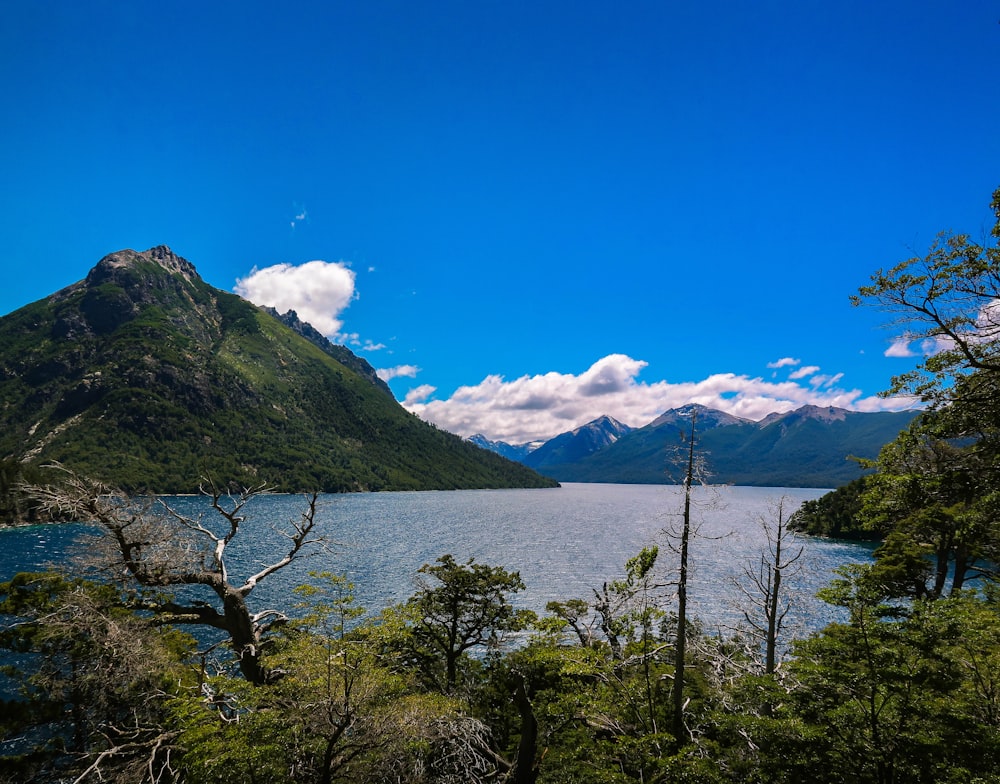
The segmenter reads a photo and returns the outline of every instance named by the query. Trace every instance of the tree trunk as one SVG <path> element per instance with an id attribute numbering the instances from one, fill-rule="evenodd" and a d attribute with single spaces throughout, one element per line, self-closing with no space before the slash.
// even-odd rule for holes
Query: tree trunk
<path id="1" fill-rule="evenodd" d="M 781 569 L 776 565 L 773 569 L 772 592 L 768 600 L 767 619 L 768 625 L 766 639 L 766 648 L 765 671 L 768 675 L 774 673 L 776 668 L 776 652 L 777 622 L 779 610 L 779 594 L 781 579 Z M 778 558 L 780 558 L 780 543 L 778 549 Z M 781 562 L 777 558 L 776 564 Z"/>
<path id="2" fill-rule="evenodd" d="M 238 658 L 240 670 L 247 681 L 256 685 L 264 685 L 269 681 L 268 672 L 263 666 L 258 636 L 255 631 L 253 621 L 244 599 L 239 593 L 233 590 L 225 590 L 223 597 L 224 617 L 227 631 L 230 635 L 232 647 Z"/>
<path id="3" fill-rule="evenodd" d="M 535 784 L 538 774 L 538 769 L 536 765 L 538 724 L 526 692 L 524 679 L 521 674 L 516 673 L 514 700 L 520 714 L 521 720 L 520 740 L 517 753 L 510 780 L 511 784 Z"/>

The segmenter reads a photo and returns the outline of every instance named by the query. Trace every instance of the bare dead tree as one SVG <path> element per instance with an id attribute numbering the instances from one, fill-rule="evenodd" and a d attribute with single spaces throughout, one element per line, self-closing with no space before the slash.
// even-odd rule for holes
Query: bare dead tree
<path id="1" fill-rule="evenodd" d="M 668 464 L 671 470 L 681 469 L 682 473 L 683 502 L 679 526 L 669 526 L 660 533 L 665 537 L 667 547 L 679 558 L 676 583 L 677 613 L 674 647 L 674 667 L 672 691 L 672 730 L 677 744 L 682 745 L 682 737 L 687 731 L 684 720 L 684 710 L 686 706 L 684 683 L 688 645 L 688 597 L 691 541 L 696 538 L 725 538 L 721 537 L 708 537 L 701 533 L 700 526 L 694 516 L 695 499 L 694 494 L 696 485 L 706 486 L 708 474 L 705 458 L 697 448 L 697 429 L 698 407 L 692 407 L 690 411 L 690 430 L 684 435 L 683 446 L 674 454 L 668 455 Z"/>
<path id="2" fill-rule="evenodd" d="M 233 495 L 212 485 L 202 488 L 217 516 L 214 526 L 200 516 L 185 515 L 159 498 L 132 498 L 102 483 L 80 476 L 60 466 L 52 466 L 59 471 L 59 482 L 28 488 L 31 493 L 54 520 L 94 523 L 101 535 L 90 558 L 113 579 L 158 592 L 192 586 L 207 588 L 215 597 L 217 605 L 202 601 L 179 602 L 161 595 L 145 596 L 138 607 L 155 614 L 163 623 L 201 625 L 224 631 L 237 658 L 242 675 L 253 684 L 264 684 L 280 676 L 263 665 L 262 645 L 268 632 L 288 618 L 272 608 L 253 613 L 246 602 L 249 595 L 261 581 L 322 545 L 324 540 L 316 534 L 317 493 L 312 494 L 298 520 L 292 520 L 285 529 L 278 529 L 288 544 L 280 557 L 238 583 L 229 574 L 226 551 L 247 519 L 246 507 L 252 499 L 267 492 L 267 486 L 248 487 Z"/>
<path id="3" fill-rule="evenodd" d="M 687 632 L 687 599 L 689 544 L 691 532 L 691 501 L 692 489 L 695 473 L 695 441 L 696 413 L 692 413 L 691 429 L 688 441 L 688 456 L 684 484 L 684 502 L 681 535 L 679 547 L 679 574 L 677 586 L 677 629 L 676 633 L 674 678 L 672 694 L 673 730 L 675 739 L 679 744 L 684 728 L 683 712 L 684 706 L 684 684 Z"/>
<path id="4" fill-rule="evenodd" d="M 777 665 L 777 642 L 786 616 L 792 606 L 783 587 L 783 579 L 797 571 L 804 549 L 787 525 L 789 517 L 789 500 L 785 495 L 773 503 L 771 514 L 761 516 L 758 521 L 765 534 L 767 541 L 766 549 L 760 553 L 759 563 L 745 566 L 743 570 L 743 580 L 737 580 L 737 585 L 752 607 L 744 610 L 744 617 L 756 637 L 763 640 L 765 655 L 764 669 L 767 674 L 775 673 Z"/>

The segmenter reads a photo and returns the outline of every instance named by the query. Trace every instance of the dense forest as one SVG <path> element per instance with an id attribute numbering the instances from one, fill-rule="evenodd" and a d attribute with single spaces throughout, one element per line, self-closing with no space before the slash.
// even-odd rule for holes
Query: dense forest
<path id="1" fill-rule="evenodd" d="M 374 617 L 364 617 L 343 577 L 323 572 L 297 590 L 293 608 L 255 607 L 254 587 L 324 542 L 315 524 L 315 497 L 304 497 L 302 515 L 284 528 L 286 547 L 241 584 L 230 580 L 226 549 L 239 536 L 256 489 L 235 496 L 211 487 L 212 518 L 190 518 L 153 499 L 132 497 L 66 470 L 29 490 L 37 510 L 54 518 L 91 520 L 97 533 L 83 556 L 60 574 L 22 574 L 0 587 L 0 643 L 5 653 L 0 782 L 554 782 L 1000 783 L 1000 590 L 996 584 L 1000 539 L 1000 310 L 1000 193 L 996 191 L 993 244 L 977 245 L 964 235 L 942 235 L 926 254 L 876 274 L 855 300 L 890 311 L 914 340 L 934 339 L 940 350 L 891 386 L 924 400 L 926 411 L 873 461 L 874 474 L 827 506 L 882 540 L 871 565 L 844 567 L 821 597 L 842 610 L 840 620 L 800 639 L 787 639 L 782 622 L 794 597 L 786 588 L 799 551 L 784 508 L 767 525 L 769 547 L 745 571 L 745 627 L 727 636 L 708 632 L 686 613 L 689 522 L 659 545 L 644 549 L 589 594 L 549 603 L 543 615 L 517 608 L 521 577 L 503 567 L 443 556 L 422 568 L 412 597 Z M 686 487 L 695 475 L 697 440 L 690 432 Z"/>

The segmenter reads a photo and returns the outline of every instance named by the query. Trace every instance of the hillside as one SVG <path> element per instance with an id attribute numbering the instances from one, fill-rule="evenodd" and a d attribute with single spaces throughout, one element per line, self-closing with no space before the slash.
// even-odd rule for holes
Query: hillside
<path id="1" fill-rule="evenodd" d="M 428 425 L 402 409 L 364 361 L 308 332 L 292 314 L 277 318 L 237 296 L 205 284 L 191 264 L 162 246 L 140 253 L 128 249 L 106 256 L 78 283 L 0 318 L 0 456 L 38 463 L 53 461 L 132 491 L 186 492 L 195 490 L 205 476 L 217 482 L 268 483 L 284 491 L 316 490 L 330 491 L 552 486 L 552 480 Z"/>

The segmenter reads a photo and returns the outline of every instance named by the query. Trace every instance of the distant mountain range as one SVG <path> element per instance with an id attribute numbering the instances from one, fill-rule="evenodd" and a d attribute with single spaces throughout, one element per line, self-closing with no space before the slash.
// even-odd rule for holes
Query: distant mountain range
<path id="1" fill-rule="evenodd" d="M 484 449 L 498 454 L 508 459 L 523 463 L 526 457 L 545 442 L 541 441 L 531 442 L 519 445 L 511 445 L 502 441 L 494 441 L 481 434 L 475 434 L 466 440 Z"/>
<path id="2" fill-rule="evenodd" d="M 106 256 L 79 282 L 0 318 L 0 461 L 55 462 L 129 491 L 162 493 L 195 491 L 203 480 L 251 486 L 264 483 L 283 491 L 326 491 L 524 487 L 556 485 L 526 466 L 507 460 L 436 428 L 403 409 L 367 362 L 328 340 L 291 312 L 282 315 L 205 284 L 191 263 L 161 245 L 143 252 L 125 250 Z"/>
<path id="3" fill-rule="evenodd" d="M 644 427 L 631 428 L 606 415 L 531 449 L 482 439 L 476 443 L 512 456 L 543 474 L 563 482 L 676 483 L 683 480 L 676 456 L 695 420 L 696 449 L 705 462 L 707 482 L 740 485 L 832 488 L 841 486 L 865 473 L 853 458 L 875 458 L 881 448 L 907 427 L 918 412 L 854 412 L 839 408 L 808 406 L 783 414 L 771 414 L 760 422 L 744 419 L 696 404 L 668 411 Z"/>

